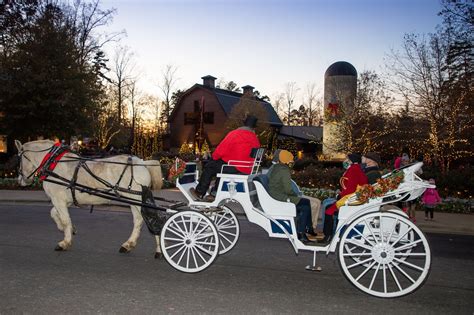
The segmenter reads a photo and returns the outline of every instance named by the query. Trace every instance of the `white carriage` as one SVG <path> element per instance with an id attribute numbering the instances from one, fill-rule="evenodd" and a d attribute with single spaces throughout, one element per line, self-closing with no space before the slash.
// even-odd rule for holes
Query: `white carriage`
<path id="1" fill-rule="evenodd" d="M 210 266 L 219 254 L 224 254 L 233 248 L 239 239 L 240 229 L 238 220 L 231 208 L 231 203 L 238 203 L 243 209 L 248 220 L 262 227 L 270 237 L 289 239 L 296 253 L 301 250 L 314 252 L 312 266 L 316 266 L 316 252 L 336 252 L 342 272 L 351 283 L 364 292 L 377 297 L 399 297 L 413 292 L 423 284 L 429 273 L 431 262 L 431 252 L 426 238 L 419 228 L 409 220 L 405 213 L 394 207 L 386 206 L 395 202 L 413 200 L 420 196 L 426 188 L 433 187 L 420 179 L 415 173 L 422 167 L 422 162 L 411 165 L 400 170 L 404 173 L 404 179 L 398 188 L 379 198 L 370 199 L 367 203 L 355 206 L 355 197 L 348 199 L 345 205 L 340 207 L 335 235 L 329 244 L 322 246 L 316 243 L 310 245 L 302 243 L 297 237 L 295 221 L 296 217 L 296 208 L 293 203 L 277 201 L 269 195 L 266 188 L 267 182 L 266 175 L 258 173 L 264 150 L 259 148 L 254 164 L 250 175 L 218 174 L 220 181 L 215 200 L 211 202 L 196 201 L 190 196 L 189 189 L 196 186 L 198 178 L 198 172 L 194 163 L 188 164 L 185 175 L 177 180 L 177 186 L 187 199 L 190 210 L 179 211 L 169 210 L 174 213 L 165 223 L 161 232 L 161 247 L 163 255 L 169 264 L 182 272 L 193 273 L 201 271 Z M 229 163 L 236 166 L 237 160 Z"/>

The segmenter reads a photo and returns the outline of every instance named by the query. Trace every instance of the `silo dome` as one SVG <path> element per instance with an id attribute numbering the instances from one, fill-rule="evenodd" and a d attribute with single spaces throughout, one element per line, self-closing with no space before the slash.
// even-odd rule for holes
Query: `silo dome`
<path id="1" fill-rule="evenodd" d="M 353 76 L 357 77 L 357 72 L 354 66 L 351 64 L 345 61 L 338 61 L 329 66 L 325 73 L 325 78 L 331 76 Z"/>

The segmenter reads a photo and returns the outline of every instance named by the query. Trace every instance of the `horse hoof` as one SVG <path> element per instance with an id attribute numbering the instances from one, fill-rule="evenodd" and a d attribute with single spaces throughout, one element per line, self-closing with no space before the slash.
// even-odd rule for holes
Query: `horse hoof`
<path id="1" fill-rule="evenodd" d="M 129 251 L 129 250 L 122 246 L 121 246 L 119 250 L 120 253 L 128 253 Z"/>
<path id="2" fill-rule="evenodd" d="M 156 252 L 154 256 L 155 259 L 161 259 L 163 256 L 161 252 Z"/>
<path id="3" fill-rule="evenodd" d="M 65 249 L 58 245 L 57 245 L 54 250 L 57 251 L 64 251 Z"/>

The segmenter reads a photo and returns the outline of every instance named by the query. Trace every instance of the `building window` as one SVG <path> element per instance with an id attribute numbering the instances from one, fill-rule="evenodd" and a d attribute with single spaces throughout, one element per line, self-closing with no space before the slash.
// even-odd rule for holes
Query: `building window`
<path id="1" fill-rule="evenodd" d="M 214 124 L 214 112 L 204 112 L 203 118 L 204 122 L 204 124 Z"/>
<path id="2" fill-rule="evenodd" d="M 197 116 L 196 113 L 192 112 L 192 113 L 187 112 L 189 113 L 184 113 L 184 125 L 192 125 L 196 124 L 197 120 Z"/>
<path id="3" fill-rule="evenodd" d="M 198 100 L 195 100 L 194 103 L 194 112 L 200 112 L 201 108 L 200 110 L 200 104 Z"/>
<path id="4" fill-rule="evenodd" d="M 5 135 L 0 135 L 0 153 L 7 153 L 7 136 Z"/>

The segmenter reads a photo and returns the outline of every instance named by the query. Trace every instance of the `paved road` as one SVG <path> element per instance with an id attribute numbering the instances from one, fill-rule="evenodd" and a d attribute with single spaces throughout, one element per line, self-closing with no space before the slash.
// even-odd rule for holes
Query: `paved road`
<path id="1" fill-rule="evenodd" d="M 302 313 L 365 313 L 410 314 L 429 313 L 472 314 L 474 310 L 474 236 L 428 234 L 433 252 L 432 272 L 425 286 L 409 296 L 388 300 L 371 297 L 359 291 L 346 280 L 339 270 L 335 255 L 327 257 L 320 255 L 319 261 L 324 269 L 322 273 L 312 273 L 302 269 L 311 259 L 310 252 L 295 256 L 289 244 L 283 240 L 269 240 L 263 230 L 245 220 L 241 221 L 242 234 L 238 244 L 230 253 L 219 257 L 209 269 L 193 276 L 173 270 L 164 260 L 153 259 L 154 240 L 145 229 L 136 250 L 129 254 L 118 254 L 119 246 L 128 236 L 131 225 L 131 214 L 126 212 L 96 211 L 92 214 L 82 209 L 72 209 L 72 219 L 78 229 L 72 251 L 60 253 L 52 251 L 61 236 L 49 216 L 49 206 L 1 205 L 0 213 L 0 314 L 32 313 L 37 314 L 78 314 L 97 313 L 140 314 L 163 313 L 245 313 L 249 314 Z"/>

